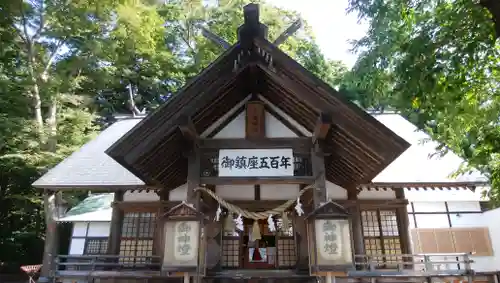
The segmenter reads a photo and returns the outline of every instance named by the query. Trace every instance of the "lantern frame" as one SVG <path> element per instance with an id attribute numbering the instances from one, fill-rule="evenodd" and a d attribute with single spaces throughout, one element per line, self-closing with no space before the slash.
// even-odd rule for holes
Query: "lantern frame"
<path id="1" fill-rule="evenodd" d="M 194 206 L 183 201 L 182 203 L 173 207 L 161 217 L 161 233 L 160 237 L 162 246 L 161 251 L 161 271 L 168 276 L 184 276 L 185 273 L 195 276 L 204 276 L 206 269 L 206 242 L 204 230 L 204 226 L 206 218 L 204 214 L 197 210 Z M 172 230 L 178 226 L 188 222 L 195 223 L 195 230 L 191 235 L 184 234 L 189 238 L 196 234 L 194 241 L 190 244 L 196 243 L 197 250 L 193 252 L 193 258 L 189 259 L 176 259 L 176 240 L 178 238 Z M 194 227 L 189 225 L 183 227 Z"/>
<path id="2" fill-rule="evenodd" d="M 323 276 L 329 273 L 344 273 L 355 269 L 355 262 L 353 248 L 352 229 L 351 214 L 342 206 L 332 201 L 330 201 L 322 204 L 308 215 L 305 217 L 307 232 L 307 240 L 309 255 L 309 270 L 311 275 L 318 276 Z M 320 241 L 317 240 L 317 222 L 326 220 L 331 220 L 340 224 L 341 233 L 339 233 L 342 240 L 340 247 L 340 259 L 327 259 L 320 255 Z M 339 236 L 337 233 L 335 237 Z"/>

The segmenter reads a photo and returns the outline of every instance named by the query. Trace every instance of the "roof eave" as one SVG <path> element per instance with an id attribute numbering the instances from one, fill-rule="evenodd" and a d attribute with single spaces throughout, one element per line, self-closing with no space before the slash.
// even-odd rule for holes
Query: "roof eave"
<path id="1" fill-rule="evenodd" d="M 42 185 L 44 184 L 37 185 L 33 184 L 33 188 L 48 190 L 53 191 L 66 190 L 70 191 L 71 190 L 88 190 L 105 192 L 108 191 L 110 192 L 128 190 L 147 190 L 145 189 L 153 190 L 157 188 L 145 185 L 139 185 L 133 184 L 129 185 L 123 184 L 125 185 L 115 185 L 83 184 L 61 185 Z"/>

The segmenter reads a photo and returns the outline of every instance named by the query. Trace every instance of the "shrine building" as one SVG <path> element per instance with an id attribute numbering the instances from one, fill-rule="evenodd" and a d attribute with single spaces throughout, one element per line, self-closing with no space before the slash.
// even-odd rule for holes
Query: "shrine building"
<path id="1" fill-rule="evenodd" d="M 498 211 L 486 211 L 479 190 L 488 188 L 488 180 L 478 174 L 466 179 L 450 179 L 446 176 L 436 177 L 448 164 L 427 162 L 428 156 L 411 137 L 416 128 L 398 114 L 372 115 L 346 99 L 343 95 L 312 74 L 267 39 L 267 28 L 259 20 L 258 5 L 251 4 L 244 7 L 244 22 L 238 30 L 238 41 L 154 112 L 146 116 L 121 119 L 103 131 L 99 136 L 52 169 L 32 185 L 46 191 L 48 226 L 41 282 L 203 282 L 337 282 L 459 282 L 497 282 L 500 259 L 495 257 L 495 243 L 493 228 L 486 219 Z M 66 213 L 57 193 L 73 190 L 93 191 L 88 198 Z M 72 224 L 72 236 L 65 253 L 60 236 L 60 228 Z"/>

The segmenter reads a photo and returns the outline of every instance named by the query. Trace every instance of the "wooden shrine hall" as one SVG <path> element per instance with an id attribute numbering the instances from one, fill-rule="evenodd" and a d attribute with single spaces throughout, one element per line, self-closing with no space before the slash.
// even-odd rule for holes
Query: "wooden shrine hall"
<path id="1" fill-rule="evenodd" d="M 145 183 L 143 187 L 114 187 L 105 189 L 114 191 L 114 202 L 107 254 L 95 259 L 91 275 L 87 269 L 60 271 L 59 276 L 81 273 L 93 280 L 139 278 L 164 282 L 260 282 L 290 282 L 315 282 L 318 277 L 328 281 L 359 277 L 373 265 L 382 270 L 397 270 L 414 269 L 403 259 L 411 252 L 408 228 L 407 203 L 402 188 L 391 186 L 372 189 L 371 197 L 361 196 L 361 189 L 408 148 L 409 144 L 330 86 L 313 75 L 267 39 L 267 27 L 259 21 L 258 4 L 244 6 L 244 22 L 238 30 L 238 42 L 227 48 L 223 54 L 163 105 L 143 119 L 106 151 L 109 156 Z M 123 212 L 148 213 L 155 228 L 151 235 L 152 245 L 150 254 L 135 250 L 131 261 L 123 259 L 133 255 L 122 248 L 129 232 L 124 227 L 128 220 Z M 124 201 L 124 193 L 131 190 L 154 191 L 159 197 L 158 201 L 144 202 Z M 387 190 L 395 193 L 395 198 L 384 198 Z M 181 200 L 172 198 L 174 194 L 184 196 Z M 366 236 L 373 232 L 380 236 Z"/>

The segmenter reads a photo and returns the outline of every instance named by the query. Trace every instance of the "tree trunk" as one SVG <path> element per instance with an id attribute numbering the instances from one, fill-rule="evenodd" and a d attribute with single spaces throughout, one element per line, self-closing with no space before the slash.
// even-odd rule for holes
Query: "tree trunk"
<path id="1" fill-rule="evenodd" d="M 52 99 L 48 112 L 47 124 L 49 132 L 49 135 L 47 141 L 47 150 L 51 152 L 55 152 L 56 151 L 57 141 L 57 103 L 56 99 Z"/>
<path id="2" fill-rule="evenodd" d="M 58 238 L 56 217 L 57 213 L 57 209 L 59 194 L 49 195 L 49 191 L 44 191 L 44 208 L 45 214 L 46 228 L 44 250 L 43 263 L 41 271 L 40 276 L 39 282 L 49 282 L 54 275 L 53 272 L 55 272 L 55 257 L 57 256 L 58 248 Z"/>
<path id="3" fill-rule="evenodd" d="M 34 51 L 33 44 L 30 40 L 27 44 L 28 62 L 28 67 L 30 78 L 32 84 L 31 95 L 33 106 L 34 116 L 36 125 L 41 138 L 43 138 L 43 127 L 44 125 L 42 111 L 42 103 L 40 93 L 40 89 L 35 71 L 36 64 Z"/>

